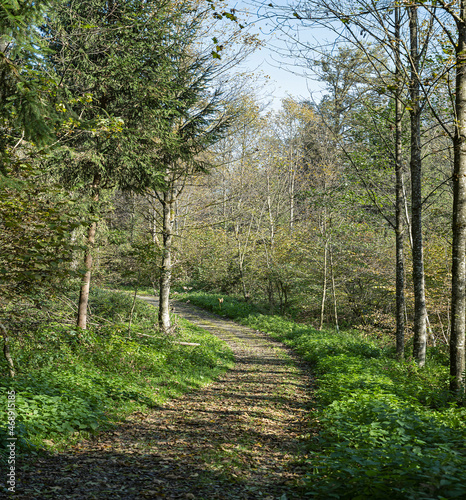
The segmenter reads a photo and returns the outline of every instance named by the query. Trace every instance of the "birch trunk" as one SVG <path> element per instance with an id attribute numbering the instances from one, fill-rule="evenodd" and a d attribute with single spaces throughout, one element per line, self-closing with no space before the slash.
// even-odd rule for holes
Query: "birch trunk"
<path id="1" fill-rule="evenodd" d="M 333 303 L 334 307 L 334 311 L 335 327 L 337 332 L 339 332 L 338 314 L 337 310 L 337 306 L 336 291 L 334 274 L 333 259 L 333 255 L 332 248 L 331 245 L 329 249 L 330 267 L 331 277 L 332 287 Z"/>
<path id="2" fill-rule="evenodd" d="M 461 22 L 457 22 L 458 28 L 458 43 L 456 49 L 456 123 L 454 141 L 453 205 L 452 281 L 451 328 L 450 345 L 450 389 L 456 393 L 464 388 L 465 354 L 465 328 L 466 324 L 465 317 L 465 292 L 466 270 L 465 260 L 466 238 L 466 0 L 461 0 L 460 5 Z"/>
<path id="3" fill-rule="evenodd" d="M 395 49 L 396 69 L 395 76 L 398 86 L 395 98 L 395 165 L 396 187 L 396 205 L 395 209 L 396 213 L 395 229 L 396 247 L 396 354 L 401 359 L 404 355 L 405 322 L 404 319 L 405 306 L 404 283 L 404 227 L 403 220 L 404 198 L 402 163 L 402 104 L 400 96 L 402 91 L 400 81 L 402 73 L 400 50 L 400 23 L 401 11 L 400 7 L 395 7 Z"/>
<path id="4" fill-rule="evenodd" d="M 292 233 L 294 229 L 295 207 L 295 175 L 296 177 L 294 165 L 292 163 L 291 167 L 289 183 L 289 189 L 290 211 L 290 230 Z"/>
<path id="5" fill-rule="evenodd" d="M 160 198 L 162 209 L 162 255 L 159 296 L 159 311 L 158 318 L 159 328 L 165 333 L 169 333 L 171 328 L 169 301 L 171 283 L 172 267 L 172 243 L 173 233 L 172 208 L 171 192 L 164 192 Z"/>
<path id="6" fill-rule="evenodd" d="M 325 241 L 324 250 L 323 276 L 322 293 L 321 308 L 320 321 L 319 330 L 322 330 L 323 326 L 325 310 L 325 306 L 327 286 L 327 266 L 328 244 L 328 240 Z"/>
<path id="7" fill-rule="evenodd" d="M 422 219 L 422 195 L 421 182 L 422 178 L 421 169 L 422 165 L 420 136 L 421 120 L 419 70 L 418 27 L 417 7 L 409 7 L 411 74 L 410 89 L 411 109 L 410 113 L 411 119 L 411 158 L 410 162 L 412 195 L 412 202 L 413 274 L 414 296 L 415 300 L 414 309 L 414 340 L 413 355 L 419 367 L 425 366 L 427 340 L 425 290 L 424 274 Z"/>
<path id="8" fill-rule="evenodd" d="M 85 273 L 82 279 L 78 307 L 77 328 L 87 329 L 87 314 L 89 298 L 89 294 L 92 270 L 93 258 L 93 252 L 97 227 L 97 222 L 93 221 L 88 229 L 87 242 L 84 259 Z M 97 203 L 99 199 L 100 187 L 101 178 L 99 174 L 95 174 L 92 186 L 93 196 L 93 202 Z"/>

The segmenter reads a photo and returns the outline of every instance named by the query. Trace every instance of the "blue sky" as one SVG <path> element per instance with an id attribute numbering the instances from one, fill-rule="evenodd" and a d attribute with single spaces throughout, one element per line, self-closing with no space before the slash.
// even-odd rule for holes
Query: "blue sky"
<path id="1" fill-rule="evenodd" d="M 250 14 L 249 23 L 253 24 L 248 28 L 253 33 L 258 34 L 261 39 L 265 41 L 265 46 L 249 57 L 243 67 L 255 73 L 261 72 L 269 77 L 267 86 L 264 92 L 264 97 L 273 100 L 273 108 L 279 108 L 281 99 L 290 96 L 299 99 L 310 99 L 319 100 L 322 87 L 312 76 L 312 72 L 304 67 L 305 63 L 303 58 L 294 58 L 290 55 L 286 55 L 288 51 L 288 46 L 292 40 L 285 34 L 275 29 L 274 22 L 265 20 L 257 20 L 256 11 L 242 1 L 235 3 L 231 2 L 228 7 L 232 6 L 238 10 L 240 18 L 243 18 L 242 9 L 247 9 Z M 308 29 L 298 32 L 301 39 L 305 37 L 306 44 L 315 45 L 334 35 L 329 32 Z"/>

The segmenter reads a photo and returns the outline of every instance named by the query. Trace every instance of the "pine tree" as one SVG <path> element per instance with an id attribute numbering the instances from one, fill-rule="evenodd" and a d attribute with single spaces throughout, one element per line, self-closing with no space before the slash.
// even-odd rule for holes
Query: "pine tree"
<path id="1" fill-rule="evenodd" d="M 72 185 L 83 184 L 92 200 L 91 207 L 95 220 L 88 230 L 88 248 L 85 258 L 86 273 L 81 288 L 78 326 L 85 328 L 92 263 L 92 252 L 97 226 L 99 201 L 103 190 L 115 187 L 141 193 L 147 188 L 165 190 L 167 186 L 167 168 L 176 171 L 180 165 L 202 165 L 193 158 L 216 133 L 209 123 L 212 105 L 220 97 L 215 92 L 211 96 L 207 88 L 209 71 L 205 69 L 206 59 L 197 55 L 192 47 L 204 13 L 189 2 L 155 1 L 140 0 L 120 2 L 115 1 L 89 0 L 82 2 L 62 2 L 47 22 L 43 32 L 50 39 L 53 54 L 48 61 L 58 76 L 63 89 L 64 111 L 72 113 L 69 128 L 61 137 L 62 146 L 55 156 L 56 169 L 64 181 Z"/>
<path id="2" fill-rule="evenodd" d="M 1 157 L 0 172 L 5 175 L 7 165 L 12 162 L 17 149 L 24 140 L 32 141 L 37 144 L 46 141 L 51 135 L 54 125 L 53 113 L 50 107 L 49 95 L 54 84 L 42 70 L 43 45 L 40 39 L 37 27 L 41 22 L 43 13 L 49 2 L 45 1 L 14 0 L 0 0 L 0 153 Z"/>

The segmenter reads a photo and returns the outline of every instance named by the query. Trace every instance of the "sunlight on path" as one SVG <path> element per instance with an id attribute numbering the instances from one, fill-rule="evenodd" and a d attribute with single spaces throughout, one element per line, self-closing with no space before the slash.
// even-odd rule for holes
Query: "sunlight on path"
<path id="1" fill-rule="evenodd" d="M 225 340 L 233 349 L 236 365 L 218 380 L 205 388 L 170 401 L 148 414 L 133 414 L 118 430 L 100 435 L 97 441 L 86 442 L 67 454 L 60 454 L 43 461 L 35 475 L 31 474 L 31 491 L 17 498 L 91 499 L 95 498 L 130 499 L 157 498 L 202 500 L 265 499 L 270 500 L 303 498 L 296 485 L 302 473 L 299 463 L 301 444 L 300 436 L 308 431 L 306 424 L 307 408 L 311 396 L 310 379 L 293 359 L 289 350 L 263 334 L 182 303 L 175 303 L 176 313 Z M 33 483 L 48 483 L 53 476 L 57 493 L 44 496 L 31 494 Z M 58 481 L 51 471 L 59 462 L 63 477 Z M 155 298 L 144 298 L 150 303 L 156 304 Z"/>

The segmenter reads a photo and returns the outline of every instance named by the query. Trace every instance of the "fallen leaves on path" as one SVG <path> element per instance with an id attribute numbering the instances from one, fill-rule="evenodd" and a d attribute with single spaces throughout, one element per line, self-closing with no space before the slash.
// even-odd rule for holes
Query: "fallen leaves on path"
<path id="1" fill-rule="evenodd" d="M 171 401 L 147 414 L 135 413 L 116 430 L 100 434 L 95 440 L 82 442 L 67 452 L 43 457 L 34 464 L 27 462 L 18 473 L 16 498 L 31 500 L 60 499 L 141 499 L 148 498 L 206 500 L 262 499 L 267 500 L 288 500 L 300 498 L 299 481 L 303 471 L 298 462 L 303 458 L 300 436 L 308 432 L 307 421 L 311 392 L 309 375 L 299 365 L 286 347 L 273 341 L 266 335 L 183 304 L 177 304 L 177 313 L 217 335 L 230 345 L 235 355 L 235 367 L 210 386 Z"/>

